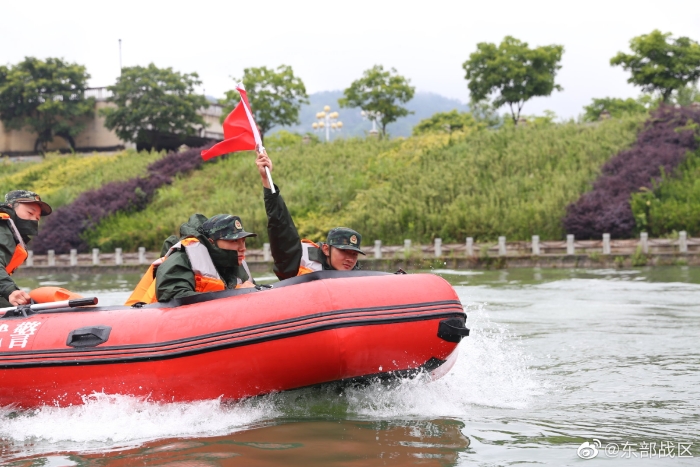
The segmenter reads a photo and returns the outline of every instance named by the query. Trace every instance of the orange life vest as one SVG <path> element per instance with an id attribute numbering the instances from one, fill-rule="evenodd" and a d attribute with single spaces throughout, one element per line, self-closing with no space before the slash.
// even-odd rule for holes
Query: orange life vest
<path id="1" fill-rule="evenodd" d="M 298 276 L 322 270 L 323 268 L 322 263 L 317 260 L 319 254 L 323 254 L 319 245 L 307 239 L 301 239 L 302 247 L 302 256 L 299 269 L 297 275 Z"/>
<path id="2" fill-rule="evenodd" d="M 148 303 L 157 303 L 156 286 L 156 270 L 174 251 L 184 248 L 192 267 L 195 279 L 195 292 L 201 293 L 225 290 L 226 285 L 219 275 L 205 245 L 202 245 L 200 241 L 193 237 L 187 237 L 171 247 L 165 256 L 153 262 L 135 288 L 125 305 L 131 306 L 139 302 Z M 244 269 L 248 270 L 246 264 Z"/>
<path id="3" fill-rule="evenodd" d="M 0 220 L 7 222 L 9 227 L 12 232 L 17 244 L 12 257 L 9 262 L 5 267 L 6 272 L 10 275 L 27 259 L 28 255 L 26 247 L 19 232 L 9 214 L 0 211 Z"/>
<path id="4" fill-rule="evenodd" d="M 194 291 L 199 293 L 208 292 L 216 292 L 226 289 L 226 284 L 220 276 L 210 256 L 206 246 L 202 245 L 195 237 L 187 237 L 172 246 L 165 255 L 153 262 L 134 289 L 124 305 L 131 306 L 139 302 L 148 303 L 154 303 L 158 301 L 156 293 L 156 273 L 159 266 L 175 251 L 183 247 L 192 267 L 194 275 Z M 253 277 L 247 264 L 244 260 L 241 264 L 250 278 Z M 243 283 L 240 277 L 236 277 L 236 289 Z"/>

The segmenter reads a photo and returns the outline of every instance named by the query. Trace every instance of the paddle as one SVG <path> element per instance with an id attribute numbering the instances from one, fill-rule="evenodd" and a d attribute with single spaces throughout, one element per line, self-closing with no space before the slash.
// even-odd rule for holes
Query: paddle
<path id="1" fill-rule="evenodd" d="M 86 297 L 88 298 L 83 298 L 68 300 L 45 303 L 38 303 L 13 307 L 0 308 L 0 312 L 6 312 L 13 313 L 14 316 L 22 315 L 27 316 L 27 311 L 32 312 L 36 312 L 67 307 L 72 308 L 95 305 L 99 302 L 97 297 Z"/>

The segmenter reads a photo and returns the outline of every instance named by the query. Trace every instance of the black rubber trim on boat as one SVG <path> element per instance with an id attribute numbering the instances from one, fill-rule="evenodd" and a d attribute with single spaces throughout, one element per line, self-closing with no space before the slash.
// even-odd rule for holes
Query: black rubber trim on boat
<path id="1" fill-rule="evenodd" d="M 328 279 L 359 277 L 393 275 L 395 274 L 377 271 L 366 271 L 362 270 L 344 271 L 328 270 L 326 271 L 320 271 L 290 278 L 272 284 L 271 288 L 276 289 L 319 280 Z M 147 304 L 144 308 L 163 307 L 175 307 L 179 306 L 205 302 L 221 298 L 252 293 L 261 292 L 262 291 L 254 288 L 249 288 L 245 289 L 232 289 L 216 292 L 202 293 L 178 299 L 172 300 L 166 303 Z"/>
<path id="2" fill-rule="evenodd" d="M 447 362 L 439 358 L 432 357 L 423 364 L 415 368 L 389 371 L 338 380 L 331 381 L 312 385 L 286 389 L 282 392 L 311 388 L 318 388 L 338 386 L 343 387 L 352 387 L 356 386 L 361 387 L 374 383 L 379 382 L 383 384 L 402 379 L 412 379 L 422 374 L 428 374 Z"/>
<path id="3" fill-rule="evenodd" d="M 103 347 L 92 350 L 103 354 L 114 353 L 122 353 L 126 350 L 143 350 L 139 355 L 123 357 L 101 357 L 97 354 L 94 359 L 88 358 L 75 359 L 76 355 L 65 355 L 60 357 L 73 359 L 68 360 L 7 363 L 0 363 L 2 369 L 38 367 L 95 365 L 121 363 L 134 363 L 146 361 L 157 361 L 213 352 L 230 348 L 238 347 L 294 337 L 307 334 L 348 327 L 405 323 L 463 316 L 464 312 L 448 311 L 400 318 L 394 317 L 388 318 L 370 319 L 323 324 L 270 335 L 248 337 L 234 342 L 220 343 L 213 342 L 205 346 L 200 345 L 196 348 L 186 348 L 165 353 L 157 348 L 140 346 Z M 33 354 L 47 355 L 52 353 L 65 352 L 63 349 L 58 351 L 36 351 L 22 352 L 21 356 L 29 356 Z M 0 353 L 0 357 L 17 357 L 19 353 Z M 80 349 L 80 353 L 89 352 L 92 349 Z M 164 343 L 159 345 L 171 345 L 174 343 Z M 198 344 L 192 343 L 190 347 Z"/>
<path id="4" fill-rule="evenodd" d="M 385 372 L 340 380 L 336 381 L 343 384 L 356 385 L 366 385 L 376 381 L 386 382 L 397 379 L 415 378 L 417 376 L 422 373 L 430 373 L 445 363 L 446 363 L 446 360 L 442 360 L 435 357 L 432 357 L 419 367 L 415 368 Z"/>
<path id="5" fill-rule="evenodd" d="M 126 351 L 141 350 L 148 352 L 164 352 L 163 348 L 188 345 L 193 346 L 208 344 L 223 340 L 234 339 L 236 335 L 250 335 L 264 333 L 274 328 L 309 328 L 323 325 L 332 326 L 333 321 L 341 321 L 349 326 L 353 323 L 367 322 L 372 316 L 376 320 L 387 318 L 376 318 L 377 314 L 381 312 L 396 315 L 400 314 L 405 316 L 394 318 L 398 321 L 420 321 L 422 316 L 428 316 L 422 320 L 434 318 L 438 315 L 448 317 L 466 317 L 459 301 L 451 300 L 449 301 L 426 302 L 415 304 L 407 304 L 376 307 L 353 308 L 321 312 L 297 317 L 270 322 L 265 322 L 239 328 L 225 330 L 207 334 L 196 335 L 174 340 L 141 344 L 105 346 L 88 353 L 122 352 Z M 40 355 L 47 355 L 71 352 L 70 349 L 48 349 L 17 352 L 0 352 L 0 357 L 21 355 L 30 356 L 35 354 Z M 348 321 L 349 314 L 353 320 Z"/>
<path id="6" fill-rule="evenodd" d="M 274 288 L 278 288 L 325 279 L 348 278 L 353 277 L 387 276 L 385 275 L 393 276 L 394 274 L 381 271 L 351 270 L 350 271 L 324 270 L 290 278 L 274 284 Z"/>
<path id="7" fill-rule="evenodd" d="M 326 388 L 337 388 L 342 389 L 350 387 L 356 387 L 360 388 L 368 386 L 373 383 L 390 384 L 395 381 L 409 379 L 413 379 L 422 374 L 428 374 L 447 362 L 433 356 L 423 364 L 416 368 L 397 370 L 331 381 L 305 386 L 295 387 L 282 390 L 281 392 L 285 392 L 315 388 L 321 389 Z M 265 396 L 271 393 L 265 393 L 248 398 L 253 399 Z M 235 402 L 240 401 L 240 399 L 224 399 L 223 402 Z"/>
<path id="8" fill-rule="evenodd" d="M 320 271 L 295 277 L 274 283 L 269 287 L 236 289 L 232 289 L 216 292 L 201 293 L 179 299 L 175 299 L 165 303 L 159 302 L 144 305 L 135 308 L 139 309 L 152 308 L 171 308 L 180 306 L 206 302 L 222 298 L 253 293 L 259 293 L 271 289 L 275 289 L 319 280 L 328 279 L 391 275 L 395 275 L 392 273 L 373 271 L 356 270 L 350 271 L 341 271 L 330 270 L 326 271 Z M 95 312 L 102 311 L 131 309 L 133 307 L 123 306 L 96 306 L 94 307 L 87 307 L 78 309 L 74 308 L 63 308 L 48 310 L 42 310 L 41 314 L 47 314 L 73 312 Z M 16 317 L 6 314 L 5 318 L 12 319 Z M 25 319 L 20 314 L 16 319 Z"/>

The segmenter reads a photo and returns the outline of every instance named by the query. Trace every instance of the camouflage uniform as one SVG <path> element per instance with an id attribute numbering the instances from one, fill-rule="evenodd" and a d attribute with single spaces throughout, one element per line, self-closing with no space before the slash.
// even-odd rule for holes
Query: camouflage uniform
<path id="1" fill-rule="evenodd" d="M 268 223 L 267 227 L 271 253 L 274 262 L 273 271 L 280 280 L 286 279 L 297 275 L 302 256 L 301 240 L 295 225 L 277 186 L 275 184 L 276 192 L 272 193 L 270 189 L 264 187 L 264 200 Z"/>
<path id="2" fill-rule="evenodd" d="M 276 194 L 269 189 L 264 187 L 264 199 L 268 223 L 268 235 L 270 242 L 271 253 L 274 261 L 273 271 L 281 281 L 298 275 L 302 259 L 302 246 L 300 237 L 291 216 L 278 188 L 275 184 Z M 331 246 L 343 249 L 351 249 L 364 254 L 360 249 L 361 235 L 354 230 L 345 228 L 337 228 L 330 231 L 326 242 Z M 323 270 L 331 270 L 335 269 L 327 262 L 326 256 L 322 252 L 314 259 L 322 264 Z M 354 234 L 356 243 L 349 241 Z M 360 269 L 357 263 L 354 269 Z"/>
<path id="3" fill-rule="evenodd" d="M 5 268 L 9 263 L 14 254 L 17 243 L 9 226 L 6 222 L 0 222 L 0 308 L 8 307 L 12 306 L 8 300 L 9 295 L 16 290 L 20 290 L 7 272 Z M 17 219 L 16 215 L 13 209 L 3 205 L 4 206 L 0 206 L 0 211 L 9 214 L 13 220 Z"/>
<path id="4" fill-rule="evenodd" d="M 9 263 L 13 256 L 17 245 L 15 238 L 7 222 L 0 222 L 0 308 L 12 306 L 8 299 L 10 294 L 19 289 L 5 268 Z M 37 203 L 41 208 L 41 215 L 44 216 L 52 212 L 51 207 L 42 200 L 36 193 L 25 190 L 16 190 L 10 192 L 5 195 L 4 203 L 0 205 L 0 211 L 8 214 L 17 226 L 21 225 L 24 221 L 18 218 L 12 206 L 15 203 Z"/>
<path id="5" fill-rule="evenodd" d="M 253 278 L 249 277 L 244 268 L 238 265 L 238 255 L 236 251 L 224 250 L 211 243 L 208 238 L 216 240 L 220 238 L 232 239 L 256 235 L 244 231 L 237 216 L 223 215 L 218 215 L 208 219 L 200 214 L 194 214 L 180 229 L 180 237 L 172 236 L 165 241 L 161 255 L 165 255 L 169 249 L 181 239 L 187 237 L 195 237 L 205 246 L 221 278 L 226 284 L 228 288 L 236 288 L 238 278 L 243 282 L 249 280 L 254 283 Z M 172 253 L 158 268 L 156 274 L 156 295 L 159 302 L 165 302 L 175 299 L 195 295 L 195 277 L 189 259 L 183 248 Z"/>

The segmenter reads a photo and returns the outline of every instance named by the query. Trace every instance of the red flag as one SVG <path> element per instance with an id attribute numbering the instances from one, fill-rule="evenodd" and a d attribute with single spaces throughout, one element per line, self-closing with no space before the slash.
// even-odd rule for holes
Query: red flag
<path id="1" fill-rule="evenodd" d="M 201 155 L 204 160 L 208 160 L 214 157 L 233 152 L 249 150 L 255 150 L 258 146 L 262 147 L 260 135 L 252 114 L 245 89 L 241 83 L 235 87 L 239 92 L 241 96 L 241 100 L 231 113 L 227 116 L 223 124 L 224 137 L 224 141 L 218 143 L 210 149 L 202 151 Z"/>

